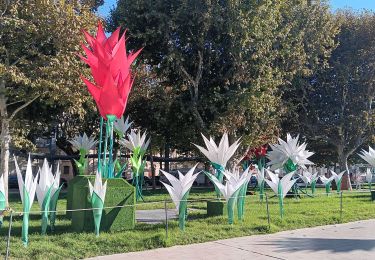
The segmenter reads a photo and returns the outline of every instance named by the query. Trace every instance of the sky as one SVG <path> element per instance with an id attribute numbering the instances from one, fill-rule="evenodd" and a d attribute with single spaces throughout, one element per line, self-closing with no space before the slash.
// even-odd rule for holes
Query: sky
<path id="1" fill-rule="evenodd" d="M 370 9 L 375 11 L 375 0 L 331 0 L 331 5 L 333 10 L 337 10 L 336 9 L 349 7 L 357 10 L 364 9 Z M 106 0 L 104 1 L 104 5 L 100 7 L 98 11 L 100 16 L 104 17 L 108 16 L 110 11 L 115 5 L 117 1 L 118 0 Z"/>

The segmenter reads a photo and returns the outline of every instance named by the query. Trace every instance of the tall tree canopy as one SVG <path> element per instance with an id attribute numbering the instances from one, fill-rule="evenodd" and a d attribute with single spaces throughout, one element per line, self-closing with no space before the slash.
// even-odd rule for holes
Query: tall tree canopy
<path id="1" fill-rule="evenodd" d="M 327 153 L 333 156 L 333 161 L 338 162 L 342 170 L 348 170 L 347 159 L 363 144 L 371 140 L 374 133 L 375 119 L 373 106 L 375 91 L 374 85 L 375 75 L 375 14 L 367 12 L 358 14 L 351 11 L 345 11 L 336 15 L 341 25 L 340 32 L 337 36 L 338 47 L 333 52 L 329 62 L 329 67 L 320 69 L 310 77 L 298 80 L 299 90 L 295 96 L 296 111 L 295 118 L 299 122 L 300 131 L 304 132 L 308 139 L 314 141 L 324 147 Z M 320 162 L 325 162 L 323 157 Z"/>
<path id="2" fill-rule="evenodd" d="M 200 140 L 199 132 L 214 134 L 227 131 L 234 137 L 241 135 L 246 144 L 253 145 L 268 141 L 277 135 L 280 116 L 285 111 L 280 98 L 285 87 L 291 87 L 291 83 L 296 75 L 309 75 L 328 58 L 332 49 L 335 45 L 334 38 L 337 32 L 337 27 L 327 4 L 321 2 L 312 4 L 304 0 L 282 1 L 271 0 L 259 1 L 216 0 L 212 1 L 193 0 L 157 1 L 141 1 L 119 0 L 108 21 L 110 30 L 114 30 L 118 26 L 129 29 L 129 43 L 134 47 L 145 46 L 142 56 L 148 70 L 155 74 L 158 79 L 134 87 L 151 90 L 142 92 L 148 98 L 134 99 L 138 104 L 131 103 L 128 110 L 133 118 L 147 128 L 153 127 L 154 131 L 164 135 L 164 141 L 176 148 L 191 150 L 190 143 Z M 165 118 L 162 124 L 150 126 L 151 121 L 143 119 L 149 114 L 157 113 Z M 141 113 L 142 99 L 152 110 Z M 132 108 L 136 109 L 137 113 L 132 113 Z M 161 100 L 165 101 L 160 105 Z"/>

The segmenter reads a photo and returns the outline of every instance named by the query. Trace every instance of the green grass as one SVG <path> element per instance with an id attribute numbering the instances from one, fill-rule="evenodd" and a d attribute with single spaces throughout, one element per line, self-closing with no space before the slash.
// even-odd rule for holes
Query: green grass
<path id="1" fill-rule="evenodd" d="M 321 195 L 314 198 L 305 197 L 298 200 L 293 198 L 285 199 L 285 215 L 283 220 L 280 219 L 277 199 L 272 197 L 269 201 L 271 221 L 271 230 L 268 230 L 266 203 L 260 204 L 257 196 L 249 196 L 246 200 L 245 222 L 228 225 L 226 217 L 206 217 L 206 203 L 202 201 L 189 203 L 189 208 L 197 209 L 190 212 L 185 232 L 180 232 L 177 221 L 169 221 L 169 228 L 168 239 L 165 238 L 165 224 L 150 225 L 146 224 L 137 224 L 135 230 L 110 233 L 102 233 L 97 238 L 93 233 L 74 233 L 70 226 L 70 221 L 65 218 L 63 212 L 57 216 L 55 233 L 44 236 L 40 236 L 40 215 L 31 215 L 29 234 L 29 246 L 24 248 L 21 241 L 21 234 L 22 216 L 14 216 L 10 249 L 10 258 L 29 259 L 68 259 L 127 252 L 177 245 L 188 244 L 241 236 L 270 233 L 291 229 L 338 223 L 340 222 L 340 198 L 337 194 L 333 193 L 328 197 Z M 343 209 L 342 222 L 346 222 L 365 219 L 375 218 L 375 204 L 371 202 L 369 193 L 352 193 L 348 192 L 343 194 Z M 139 203 L 136 209 L 147 209 L 164 208 L 164 200 L 170 198 L 165 190 L 156 192 L 144 191 L 145 203 Z M 203 189 L 193 189 L 190 194 L 189 200 L 199 200 L 215 198 L 214 191 Z M 0 253 L 4 256 L 6 245 L 6 235 L 8 231 L 8 218 L 6 218 L 0 232 Z M 11 196 L 11 205 L 14 210 L 21 210 L 22 206 L 17 196 Z M 58 210 L 64 210 L 66 205 L 66 198 L 59 199 Z M 34 203 L 32 210 L 38 210 L 37 202 Z M 174 208 L 173 204 L 168 202 L 168 208 Z M 317 193 L 322 193 L 323 189 L 318 189 Z"/>

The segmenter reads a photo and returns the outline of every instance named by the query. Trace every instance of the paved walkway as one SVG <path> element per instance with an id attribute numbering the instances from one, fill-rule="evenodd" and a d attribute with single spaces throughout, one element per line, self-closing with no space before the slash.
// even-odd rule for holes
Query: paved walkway
<path id="1" fill-rule="evenodd" d="M 136 210 L 136 218 L 137 222 L 142 222 L 150 224 L 153 224 L 164 223 L 166 218 L 166 213 L 164 209 L 155 209 L 153 210 Z M 176 219 L 177 215 L 176 210 L 172 209 L 167 209 L 168 219 Z"/>
<path id="2" fill-rule="evenodd" d="M 347 259 L 356 260 L 370 260 L 375 259 L 375 220 L 367 220 L 337 225 L 325 226 L 280 232 L 275 234 L 243 237 L 191 245 L 183 246 L 177 246 L 146 251 L 104 256 L 93 258 L 102 260 L 123 259 L 142 260 L 146 259 L 159 260 L 173 259 L 184 260 L 192 259 L 196 260 L 200 259 L 205 260 L 223 260 L 232 259 L 236 260 L 247 259 L 263 259 L 268 260 L 272 259 L 325 260 L 343 260 Z"/>

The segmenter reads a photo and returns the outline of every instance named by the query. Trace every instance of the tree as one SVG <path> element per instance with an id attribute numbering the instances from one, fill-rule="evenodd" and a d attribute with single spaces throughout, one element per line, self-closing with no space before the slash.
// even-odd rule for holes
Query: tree
<path id="1" fill-rule="evenodd" d="M 374 47 L 375 39 L 375 14 L 367 12 L 359 14 L 348 11 L 344 11 L 336 15 L 341 25 L 340 32 L 337 36 L 338 47 L 334 50 L 330 59 L 328 68 L 322 68 L 310 77 L 298 81 L 301 87 L 296 96 L 297 119 L 300 123 L 301 129 L 311 141 L 317 141 L 330 147 L 331 153 L 335 154 L 341 170 L 349 170 L 347 163 L 349 157 L 363 144 L 369 141 L 374 134 L 374 127 L 375 121 L 373 104 L 375 91 L 374 86 L 375 72 L 375 51 Z"/>
<path id="2" fill-rule="evenodd" d="M 185 147 L 188 151 L 192 148 L 187 142 L 201 141 L 200 132 L 215 134 L 228 131 L 232 138 L 242 135 L 245 144 L 254 145 L 269 141 L 278 133 L 280 116 L 285 112 L 280 97 L 286 87 L 290 88 L 290 83 L 297 74 L 307 75 L 326 60 L 334 46 L 336 27 L 328 6 L 324 3 L 311 4 L 307 1 L 277 1 L 273 0 L 259 1 L 203 1 L 199 0 L 157 1 L 139 1 L 119 0 L 117 7 L 112 11 L 108 26 L 112 31 L 118 26 L 129 29 L 130 38 L 129 43 L 133 46 L 145 45 L 142 58 L 159 79 L 160 93 L 169 93 L 170 101 L 165 103 L 171 113 L 165 115 L 171 117 L 162 129 L 154 129 L 162 136 L 165 132 L 166 127 L 171 128 L 167 139 L 175 149 Z M 153 102 L 153 97 L 149 97 L 149 102 Z"/>
<path id="3" fill-rule="evenodd" d="M 33 128 L 26 119 L 28 114 L 34 124 L 46 114 L 55 115 L 58 110 L 61 115 L 68 115 L 83 118 L 85 112 L 84 108 L 91 105 L 87 94 L 83 94 L 85 89 L 80 82 L 79 75 L 86 67 L 79 62 L 76 56 L 82 38 L 80 30 L 84 28 L 94 28 L 96 18 L 91 11 L 84 7 L 77 5 L 53 1 L 2 1 L 0 6 L 0 87 L 1 155 L 0 166 L 1 172 L 4 176 L 5 185 L 7 191 L 9 155 L 9 150 L 14 127 L 23 123 L 23 129 Z M 27 108 L 34 102 L 38 102 L 38 107 L 33 107 L 33 114 L 27 113 Z M 20 133 L 17 128 L 14 133 Z"/>

